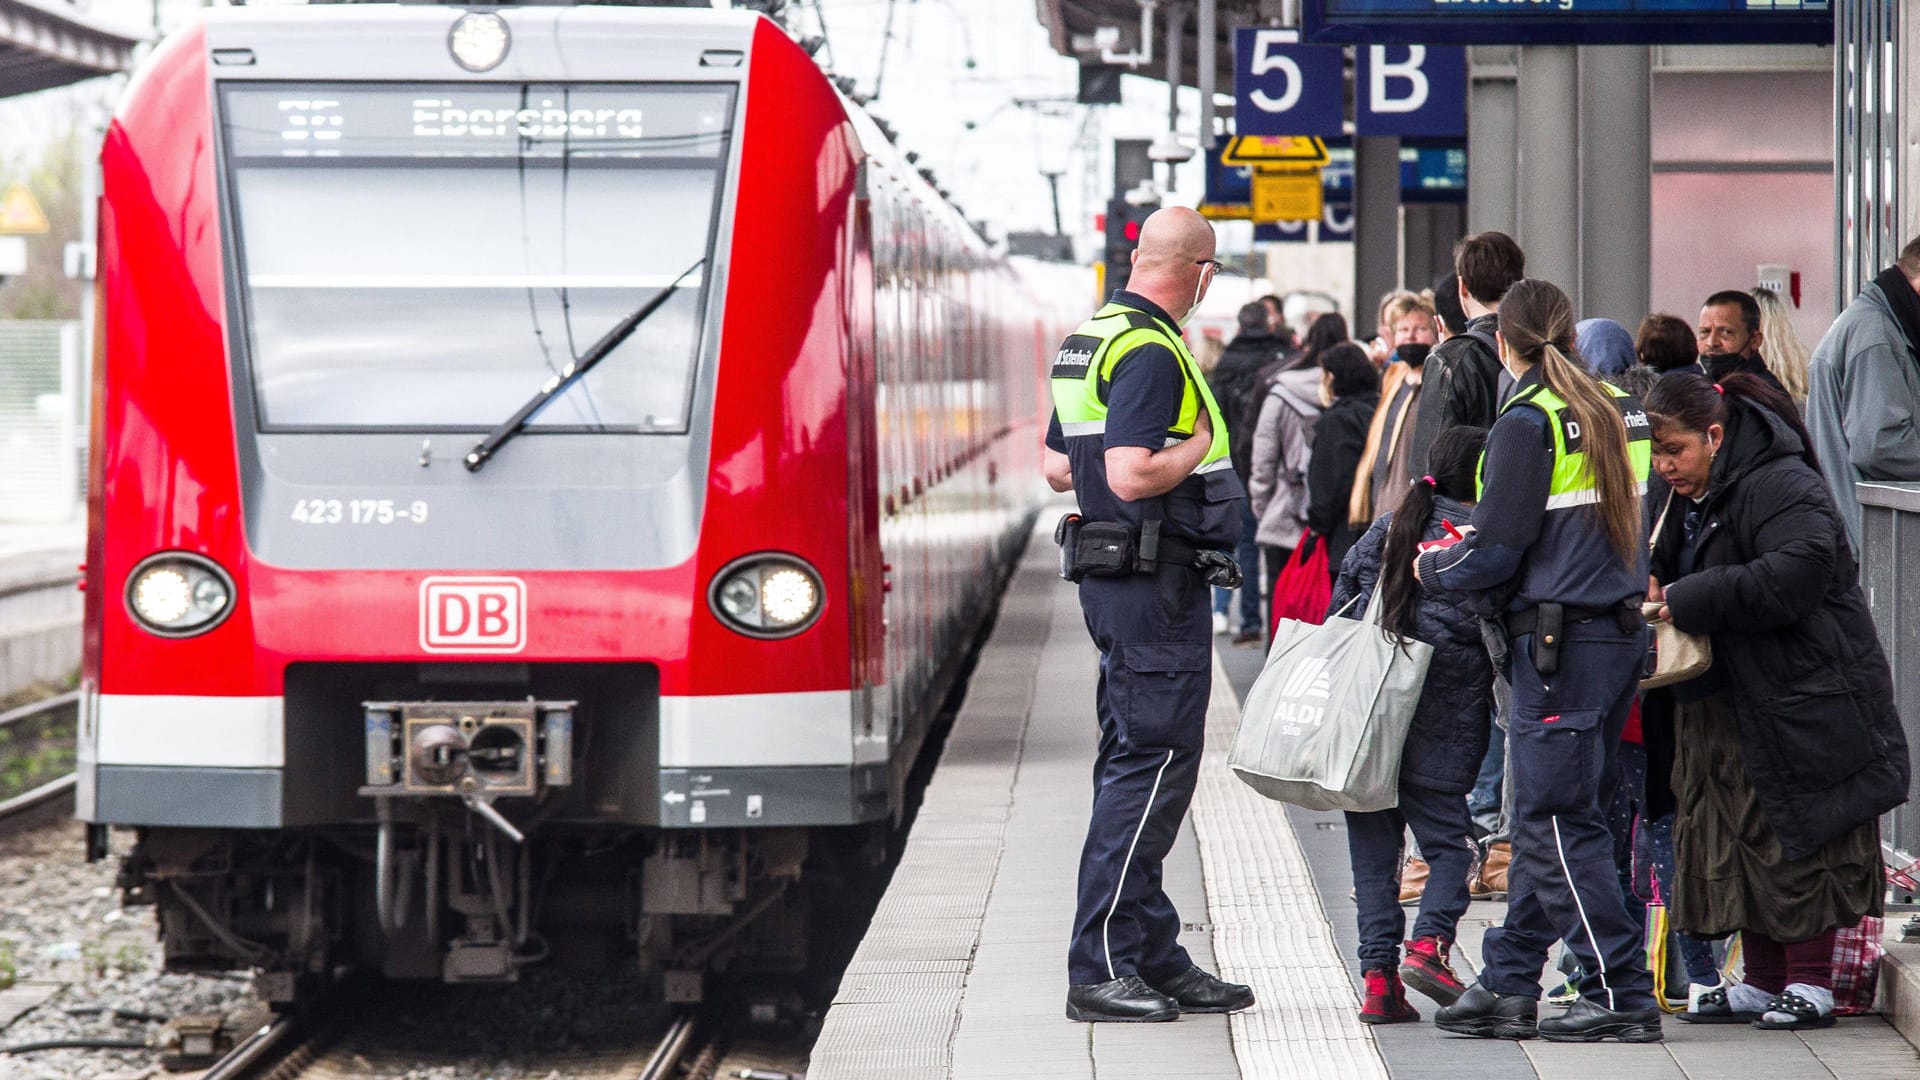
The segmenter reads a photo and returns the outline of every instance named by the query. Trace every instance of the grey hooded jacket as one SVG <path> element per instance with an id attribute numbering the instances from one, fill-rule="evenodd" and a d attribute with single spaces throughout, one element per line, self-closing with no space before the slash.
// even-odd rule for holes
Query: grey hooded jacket
<path id="1" fill-rule="evenodd" d="M 1860 504 L 1853 485 L 1859 481 L 1920 481 L 1920 365 L 1880 286 L 1870 282 L 1829 328 L 1811 356 L 1806 419 L 1823 474 L 1831 487 L 1849 539 L 1857 553 L 1860 545 Z"/>
<path id="2" fill-rule="evenodd" d="M 1315 429 L 1323 408 L 1319 397 L 1321 370 L 1317 365 L 1280 374 L 1261 403 L 1254 436 L 1248 485 L 1252 508 L 1258 520 L 1257 541 L 1263 545 L 1292 549 L 1307 526 L 1307 474 Z"/>

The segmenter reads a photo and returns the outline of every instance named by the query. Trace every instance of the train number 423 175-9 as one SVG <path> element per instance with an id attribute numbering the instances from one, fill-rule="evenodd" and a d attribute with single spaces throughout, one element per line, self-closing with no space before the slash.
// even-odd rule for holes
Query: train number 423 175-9
<path id="1" fill-rule="evenodd" d="M 428 520 L 429 506 L 425 500 L 415 500 L 408 504 L 402 504 L 390 499 L 316 499 L 296 499 L 291 516 L 294 522 L 312 525 L 351 524 L 360 525 L 423 524 Z"/>

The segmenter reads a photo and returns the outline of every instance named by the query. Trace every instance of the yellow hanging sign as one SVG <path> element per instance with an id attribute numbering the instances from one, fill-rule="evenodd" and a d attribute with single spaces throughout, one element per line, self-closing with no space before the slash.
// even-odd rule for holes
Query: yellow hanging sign
<path id="1" fill-rule="evenodd" d="M 0 235 L 44 234 L 50 230 L 49 221 L 29 189 L 23 184 L 14 184 L 7 190 L 4 200 L 0 200 Z"/>
<path id="2" fill-rule="evenodd" d="M 1317 136 L 1235 136 L 1222 152 L 1220 160 L 1224 164 L 1232 166 L 1282 166 L 1318 168 L 1329 163 L 1330 157 L 1324 140 Z"/>
<path id="3" fill-rule="evenodd" d="M 1320 220 L 1323 210 L 1323 187 L 1317 168 L 1285 171 L 1257 171 L 1252 178 L 1252 219 L 1258 223 L 1269 223 Z"/>

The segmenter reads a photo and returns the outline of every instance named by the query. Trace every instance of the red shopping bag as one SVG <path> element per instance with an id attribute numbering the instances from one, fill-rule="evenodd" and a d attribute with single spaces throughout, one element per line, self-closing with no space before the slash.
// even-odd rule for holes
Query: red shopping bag
<path id="1" fill-rule="evenodd" d="M 1331 582 L 1324 538 L 1315 537 L 1310 531 L 1304 531 L 1276 581 L 1272 599 L 1272 628 L 1277 628 L 1281 619 L 1291 619 L 1316 625 L 1324 623 L 1328 604 L 1331 598 Z"/>
<path id="2" fill-rule="evenodd" d="M 1841 929 L 1836 932 L 1833 958 L 1832 987 L 1836 1015 L 1847 1016 L 1863 1014 L 1872 1011 L 1877 988 L 1877 978 L 1884 953 L 1882 942 L 1883 919 L 1867 915 L 1854 927 Z"/>

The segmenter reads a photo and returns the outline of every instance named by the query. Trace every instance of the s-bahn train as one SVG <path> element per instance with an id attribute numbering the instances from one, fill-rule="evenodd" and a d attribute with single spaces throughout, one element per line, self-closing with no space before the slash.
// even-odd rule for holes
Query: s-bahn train
<path id="1" fill-rule="evenodd" d="M 898 817 L 910 764 L 1037 511 L 1047 362 L 1069 319 L 985 242 L 776 23 L 730 11 L 576 7 L 350 6 L 220 11 L 163 42 L 127 89 L 103 145 L 79 811 L 97 856 L 113 826 L 138 829 L 121 878 L 128 902 L 156 904 L 169 968 L 256 967 L 267 997 L 289 1000 L 309 975 L 357 963 L 400 977 L 501 981 L 558 949 L 628 950 L 681 1001 L 700 996 L 700 972 L 728 962 L 789 963 L 801 945 L 789 884 Z"/>

